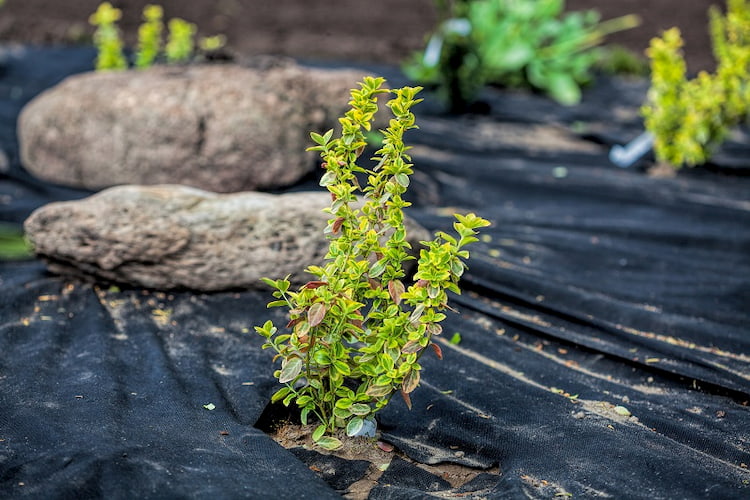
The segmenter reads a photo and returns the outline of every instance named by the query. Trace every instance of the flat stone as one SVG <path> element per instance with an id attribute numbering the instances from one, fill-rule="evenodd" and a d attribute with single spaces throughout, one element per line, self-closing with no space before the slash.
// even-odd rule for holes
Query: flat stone
<path id="1" fill-rule="evenodd" d="M 25 106 L 19 117 L 18 132 L 22 164 L 37 178 L 64 185 L 95 190 L 121 184 L 183 184 L 217 192 L 231 192 L 275 188 L 292 184 L 315 168 L 317 154 L 304 151 L 311 144 L 310 131 L 323 132 L 336 126 L 338 118 L 348 109 L 349 91 L 365 76 L 363 71 L 346 69 L 334 70 L 307 68 L 291 63 L 275 66 L 250 68 L 233 64 L 174 66 L 157 66 L 144 70 L 87 73 L 72 76 L 38 96 Z"/>
<path id="2" fill-rule="evenodd" d="M 330 205 L 330 195 L 327 191 L 288 193 L 278 195 L 254 192 L 219 194 L 180 185 L 134 186 L 130 185 L 110 188 L 82 200 L 51 203 L 36 210 L 25 222 L 25 230 L 38 255 L 44 258 L 52 272 L 161 290 L 183 288 L 204 291 L 213 291 L 240 288 L 266 288 L 260 277 L 282 278 L 289 274 L 296 283 L 302 283 L 312 278 L 303 271 L 307 266 L 322 264 L 329 245 L 323 231 L 330 216 L 321 210 Z M 430 234 L 410 219 L 407 226 L 410 242 L 415 249 L 420 248 L 419 241 L 427 239 Z"/>

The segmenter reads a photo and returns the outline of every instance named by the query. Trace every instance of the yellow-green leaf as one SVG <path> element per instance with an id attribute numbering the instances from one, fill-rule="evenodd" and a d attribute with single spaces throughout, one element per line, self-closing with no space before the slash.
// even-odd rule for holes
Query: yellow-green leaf
<path id="1" fill-rule="evenodd" d="M 279 383 L 287 383 L 293 381 L 301 372 L 303 365 L 303 360 L 298 357 L 292 357 L 287 360 L 283 365 L 279 377 Z"/>
<path id="2" fill-rule="evenodd" d="M 338 449 L 342 447 L 343 443 L 338 439 L 334 437 L 328 436 L 324 436 L 314 443 L 325 449 L 330 451 Z"/>

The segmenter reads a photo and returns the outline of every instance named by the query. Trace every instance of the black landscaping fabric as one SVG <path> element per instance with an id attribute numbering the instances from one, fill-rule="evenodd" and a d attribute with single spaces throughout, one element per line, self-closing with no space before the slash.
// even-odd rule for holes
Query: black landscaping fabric
<path id="1" fill-rule="evenodd" d="M 487 89 L 483 114 L 447 117 L 429 99 L 416 110 L 422 129 L 410 135 L 415 166 L 411 215 L 431 230 L 450 229 L 452 212 L 474 211 L 494 222 L 474 248 L 468 272 L 440 340 L 445 360 L 425 355 L 422 384 L 414 394 L 411 412 L 397 399 L 378 417 L 383 438 L 412 461 L 395 457 L 370 494 L 373 499 L 457 497 L 505 498 L 596 497 L 631 498 L 738 498 L 750 496 L 750 177 L 750 152 L 740 130 L 713 167 L 683 171 L 674 179 L 651 178 L 639 166 L 622 170 L 607 162 L 607 146 L 632 139 L 640 130 L 637 108 L 646 91 L 643 82 L 602 79 L 576 108 L 561 108 L 538 96 Z M 366 471 L 362 463 L 328 459 L 302 450 L 286 451 L 255 426 L 276 387 L 269 354 L 251 328 L 269 318 L 267 291 L 231 291 L 220 293 L 167 292 L 87 284 L 48 274 L 39 260 L 0 263 L 0 497 L 22 498 L 338 498 Z M 0 139 L 10 165 L 0 176 L 0 221 L 20 225 L 33 209 L 50 201 L 79 198 L 89 193 L 36 181 L 20 167 L 14 127 L 16 115 L 27 100 L 66 75 L 91 68 L 90 49 L 28 48 L 6 51 L 0 86 Z M 518 126 L 550 125 L 575 131 L 590 146 L 580 151 L 498 141 L 507 123 Z M 418 465 L 448 462 L 485 471 L 465 485 L 454 485 Z M 312 177 L 291 190 L 316 187 Z M 447 342 L 458 331 L 460 344 Z"/>

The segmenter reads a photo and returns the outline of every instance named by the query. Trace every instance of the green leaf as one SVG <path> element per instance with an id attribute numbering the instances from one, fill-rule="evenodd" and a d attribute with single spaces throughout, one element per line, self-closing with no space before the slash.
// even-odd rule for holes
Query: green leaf
<path id="1" fill-rule="evenodd" d="M 335 406 L 338 408 L 344 409 L 348 409 L 353 405 L 353 401 L 351 399 L 347 398 L 342 398 L 338 400 L 337 399 Z"/>
<path id="2" fill-rule="evenodd" d="M 371 409 L 369 405 L 361 403 L 356 403 L 348 408 L 352 414 L 360 416 L 364 416 L 370 413 Z"/>
<path id="3" fill-rule="evenodd" d="M 282 402 L 284 406 L 288 407 L 291 402 L 295 397 L 296 395 L 293 393 L 291 393 L 287 395 Z"/>
<path id="4" fill-rule="evenodd" d="M 290 388 L 288 387 L 283 387 L 274 393 L 271 398 L 271 402 L 274 403 L 279 401 L 285 398 L 290 392 Z"/>
<path id="5" fill-rule="evenodd" d="M 303 395 L 299 397 L 298 397 L 296 401 L 297 405 L 301 407 L 308 405 L 308 404 L 313 402 L 313 398 L 311 396 L 307 395 Z"/>
<path id="6" fill-rule="evenodd" d="M 317 442 L 321 439 L 324 434 L 326 430 L 326 425 L 324 424 L 320 424 L 314 431 L 312 435 L 312 437 L 313 441 Z"/>
<path id="7" fill-rule="evenodd" d="M 449 341 L 451 344 L 458 345 L 462 340 L 462 338 L 459 332 L 455 332 Z"/>
<path id="8" fill-rule="evenodd" d="M 350 417 L 352 413 L 349 409 L 345 409 L 336 407 L 333 410 L 333 415 L 338 418 L 341 419 L 346 419 Z"/>
<path id="9" fill-rule="evenodd" d="M 380 354 L 378 358 L 379 364 L 383 369 L 383 371 L 388 372 L 394 368 L 394 362 L 392 358 L 386 354 Z"/>
<path id="10" fill-rule="evenodd" d="M 506 47 L 502 52 L 493 54 L 491 60 L 497 68 L 506 71 L 516 71 L 520 69 L 530 62 L 534 57 L 534 50 L 529 44 L 519 38 Z"/>
<path id="11" fill-rule="evenodd" d="M 381 386 L 376 385 L 370 386 L 366 392 L 367 395 L 377 398 L 377 397 L 381 397 L 389 395 L 393 390 L 393 386 L 389 384 L 387 385 L 379 385 Z"/>
<path id="12" fill-rule="evenodd" d="M 370 269 L 368 273 L 371 278 L 375 278 L 381 275 L 385 271 L 387 263 L 385 259 L 380 259 L 373 264 Z"/>
<path id="13" fill-rule="evenodd" d="M 302 409 L 300 414 L 300 418 L 302 425 L 307 425 L 308 423 L 308 417 L 309 413 L 312 409 L 308 407 Z"/>
<path id="14" fill-rule="evenodd" d="M 217 407 L 212 403 L 207 404 L 203 405 L 203 408 L 210 411 L 215 409 Z"/>
<path id="15" fill-rule="evenodd" d="M 581 100 L 581 91 L 579 86 L 570 74 L 562 73 L 551 73 L 547 76 L 546 89 L 552 98 L 564 105 L 573 105 L 578 104 Z"/>
<path id="16" fill-rule="evenodd" d="M 331 451 L 336 450 L 342 447 L 343 443 L 338 439 L 334 437 L 326 436 L 316 441 L 315 444 L 327 450 Z"/>
<path id="17" fill-rule="evenodd" d="M 329 353 L 323 349 L 316 351 L 313 358 L 315 362 L 321 365 L 326 366 L 331 363 L 331 359 Z"/>
<path id="18" fill-rule="evenodd" d="M 335 360 L 332 364 L 335 369 L 340 373 L 345 376 L 347 376 L 351 374 L 351 370 L 349 366 L 345 363 L 343 361 Z"/>
<path id="19" fill-rule="evenodd" d="M 303 360 L 300 358 L 295 356 L 288 359 L 286 361 L 283 365 L 279 377 L 279 383 L 287 383 L 292 381 L 300 374 L 303 367 Z"/>
<path id="20" fill-rule="evenodd" d="M 325 146 L 329 141 L 332 134 L 333 130 L 329 130 L 324 136 L 319 134 L 315 132 L 310 132 L 310 136 L 315 143 L 321 146 Z"/>
<path id="21" fill-rule="evenodd" d="M 394 175 L 396 182 L 403 187 L 406 188 L 409 186 L 409 176 L 403 173 L 398 173 Z"/>
<path id="22" fill-rule="evenodd" d="M 319 185 L 322 187 L 326 187 L 331 185 L 335 183 L 337 179 L 337 174 L 333 171 L 328 171 L 322 176 L 320 182 L 319 180 Z"/>
<path id="23" fill-rule="evenodd" d="M 353 419 L 346 425 L 346 432 L 349 437 L 353 436 L 360 432 L 364 426 L 364 420 L 358 417 Z"/>
<path id="24" fill-rule="evenodd" d="M 286 300 L 278 300 L 270 302 L 269 302 L 266 307 L 269 308 L 285 306 L 289 305 L 288 304 Z"/>

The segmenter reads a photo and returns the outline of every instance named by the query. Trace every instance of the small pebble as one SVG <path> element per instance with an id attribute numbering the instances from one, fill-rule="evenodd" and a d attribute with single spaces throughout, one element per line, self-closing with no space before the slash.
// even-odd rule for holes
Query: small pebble
<path id="1" fill-rule="evenodd" d="M 580 411 L 573 414 L 573 417 L 577 419 L 581 419 L 585 418 L 586 414 L 582 411 Z"/>

